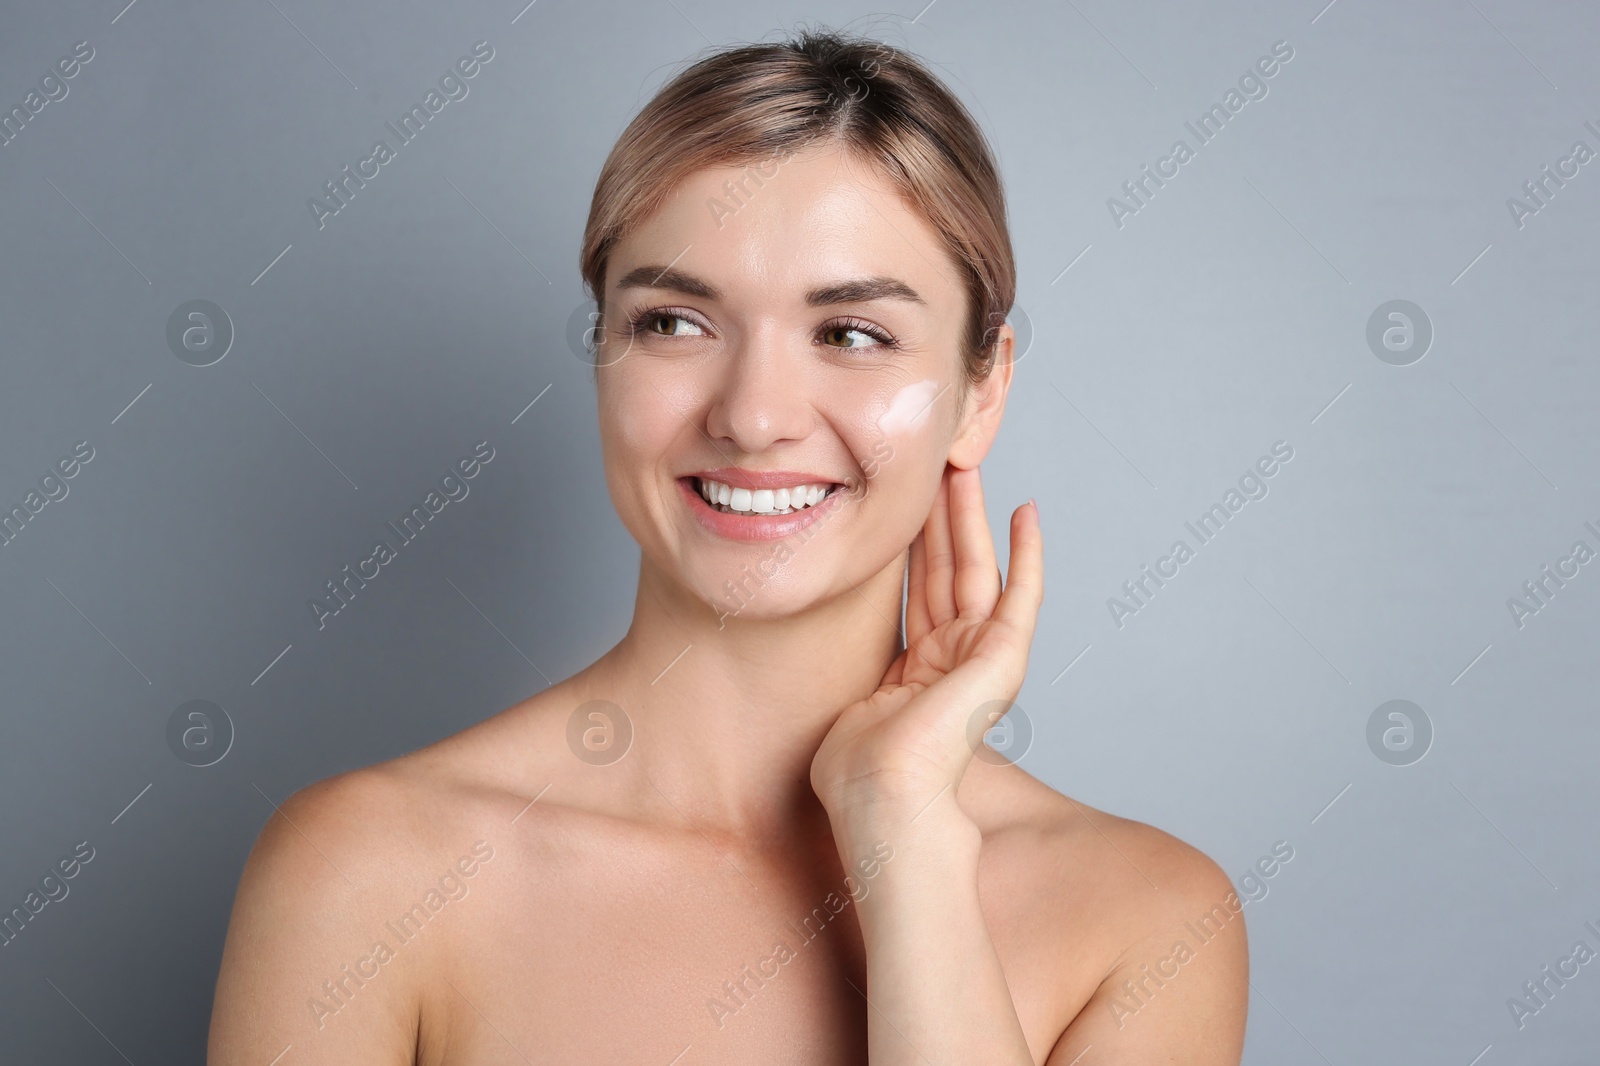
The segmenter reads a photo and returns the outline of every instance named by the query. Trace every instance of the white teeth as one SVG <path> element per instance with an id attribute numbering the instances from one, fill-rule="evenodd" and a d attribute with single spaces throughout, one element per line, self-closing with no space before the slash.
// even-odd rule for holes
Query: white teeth
<path id="1" fill-rule="evenodd" d="M 774 490 L 770 489 L 748 490 L 705 479 L 697 479 L 700 495 L 709 503 L 726 512 L 734 513 L 776 515 L 789 514 L 815 505 L 824 499 L 832 486 L 828 484 L 814 484 L 790 486 Z"/>

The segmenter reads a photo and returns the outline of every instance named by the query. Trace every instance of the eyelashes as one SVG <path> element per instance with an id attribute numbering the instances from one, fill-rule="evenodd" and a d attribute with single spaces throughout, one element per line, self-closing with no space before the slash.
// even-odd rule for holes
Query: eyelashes
<path id="1" fill-rule="evenodd" d="M 660 334 L 646 327 L 665 320 L 674 320 L 688 322 L 699 327 L 690 318 L 665 308 L 652 308 L 639 311 L 628 320 L 626 333 L 631 340 L 644 335 L 656 337 L 668 336 L 676 334 Z"/>
<path id="2" fill-rule="evenodd" d="M 875 343 L 862 345 L 824 344 L 841 351 L 894 351 L 900 349 L 900 344 L 892 335 L 875 324 L 850 316 L 841 316 L 822 324 L 816 331 L 816 338 L 824 338 L 831 334 L 859 333 L 871 338 Z M 675 325 L 672 333 L 657 332 L 652 326 L 665 322 L 684 322 L 704 331 L 706 327 L 687 314 L 672 308 L 647 308 L 635 313 L 628 321 L 626 332 L 629 339 L 634 340 L 642 337 L 665 338 L 676 336 L 695 336 L 689 333 L 679 334 Z"/>
<path id="3" fill-rule="evenodd" d="M 873 324 L 847 316 L 827 322 L 821 329 L 821 333 L 846 332 L 858 332 L 873 338 L 878 344 L 860 347 L 880 347 L 891 350 L 899 348 L 899 344 L 890 334 Z M 847 349 L 856 346 L 841 346 Z"/>

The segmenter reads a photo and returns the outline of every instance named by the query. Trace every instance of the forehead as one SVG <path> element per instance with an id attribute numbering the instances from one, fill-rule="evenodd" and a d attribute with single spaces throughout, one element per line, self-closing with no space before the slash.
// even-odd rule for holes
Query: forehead
<path id="1" fill-rule="evenodd" d="M 608 272 L 611 287 L 638 264 L 671 264 L 710 281 L 725 298 L 758 297 L 769 300 L 778 290 L 792 295 L 840 277 L 886 277 L 904 280 L 931 308 L 959 301 L 961 286 L 940 237 L 885 176 L 865 161 L 831 146 L 807 150 L 759 169 L 757 165 L 707 168 L 685 178 L 664 205 L 616 245 Z"/>

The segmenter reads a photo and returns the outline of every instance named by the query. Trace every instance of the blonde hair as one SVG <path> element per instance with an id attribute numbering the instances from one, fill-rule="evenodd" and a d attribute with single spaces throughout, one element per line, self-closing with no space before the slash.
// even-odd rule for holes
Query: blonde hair
<path id="1" fill-rule="evenodd" d="M 968 294 L 968 319 L 959 351 L 968 383 L 981 383 L 993 367 L 994 340 L 1015 298 L 1016 276 L 1002 184 L 988 142 L 964 106 L 920 60 L 903 50 L 875 40 L 825 31 L 805 31 L 787 41 L 731 47 L 695 62 L 659 90 L 622 133 L 602 167 L 594 191 L 580 255 L 580 270 L 585 288 L 603 316 L 607 260 L 615 244 L 662 205 L 683 179 L 704 168 L 778 163 L 814 143 L 833 144 L 874 165 L 942 238 Z M 754 169 L 742 182 L 773 176 Z"/>

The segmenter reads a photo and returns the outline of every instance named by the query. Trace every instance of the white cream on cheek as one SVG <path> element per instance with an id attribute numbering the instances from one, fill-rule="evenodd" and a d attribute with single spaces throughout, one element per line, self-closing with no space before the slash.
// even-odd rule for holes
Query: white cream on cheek
<path id="1" fill-rule="evenodd" d="M 877 427 L 884 436 L 900 436 L 925 429 L 932 421 L 930 414 L 935 400 L 942 391 L 937 381 L 930 379 L 908 385 L 900 389 L 891 400 L 887 408 L 877 419 Z"/>

